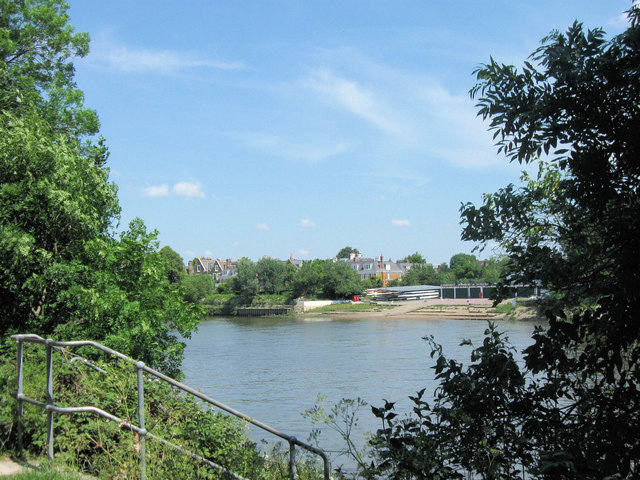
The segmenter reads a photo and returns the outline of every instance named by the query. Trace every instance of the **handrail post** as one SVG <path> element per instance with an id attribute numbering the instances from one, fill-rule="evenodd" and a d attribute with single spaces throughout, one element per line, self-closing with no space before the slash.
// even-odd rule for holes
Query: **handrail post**
<path id="1" fill-rule="evenodd" d="M 48 406 L 53 406 L 53 390 L 52 359 L 52 355 L 53 349 L 52 344 L 53 340 L 49 338 L 45 341 L 47 360 L 47 381 L 46 404 Z M 47 430 L 48 454 L 49 460 L 53 461 L 54 457 L 53 452 L 53 410 L 47 408 Z"/>
<path id="2" fill-rule="evenodd" d="M 23 393 L 23 344 L 20 339 L 17 343 L 17 389 L 16 398 L 18 402 L 17 417 L 17 432 L 18 454 L 19 458 L 23 458 L 23 424 L 22 426 L 24 412 Z"/>
<path id="3" fill-rule="evenodd" d="M 292 436 L 289 441 L 290 447 L 290 457 L 289 462 L 290 472 L 290 476 L 291 480 L 296 480 L 297 476 L 296 467 L 296 455 L 295 444 L 296 438 Z"/>
<path id="4" fill-rule="evenodd" d="M 140 443 L 140 460 L 141 480 L 146 480 L 145 438 L 146 434 L 144 408 L 144 395 L 143 372 L 145 365 L 141 360 L 136 363 L 138 386 L 138 401 L 139 425 L 142 432 L 139 439 Z"/>

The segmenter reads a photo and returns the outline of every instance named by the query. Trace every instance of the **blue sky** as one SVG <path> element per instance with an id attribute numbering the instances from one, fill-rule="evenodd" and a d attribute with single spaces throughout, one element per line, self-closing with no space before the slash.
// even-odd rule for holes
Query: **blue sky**
<path id="1" fill-rule="evenodd" d="M 552 29 L 564 30 L 576 19 L 615 35 L 626 27 L 622 13 L 631 6 L 627 0 L 505 1 L 244 1 L 70 0 L 71 25 L 91 35 L 91 54 L 76 62 L 78 86 L 85 92 L 85 105 L 97 110 L 110 151 L 111 179 L 118 184 L 124 226 L 135 216 L 160 233 L 160 244 L 172 246 L 186 261 L 195 256 L 260 259 L 263 255 L 279 258 L 332 258 L 345 244 L 358 248 L 364 255 L 399 259 L 418 250 L 430 263 L 443 263 L 456 253 L 470 253 L 474 245 L 460 241 L 459 209 L 461 202 L 480 203 L 482 194 L 519 180 L 520 168 L 498 155 L 484 123 L 477 118 L 468 91 L 474 84 L 473 69 L 493 56 L 498 61 L 520 65 Z M 479 256 L 492 256 L 489 249 Z"/>

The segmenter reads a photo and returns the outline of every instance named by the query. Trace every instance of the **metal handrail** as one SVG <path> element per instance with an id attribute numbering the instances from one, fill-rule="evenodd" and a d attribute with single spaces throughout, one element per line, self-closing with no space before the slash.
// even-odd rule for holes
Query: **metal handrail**
<path id="1" fill-rule="evenodd" d="M 53 460 L 53 413 L 69 414 L 85 412 L 93 413 L 115 422 L 121 426 L 140 434 L 140 457 L 141 479 L 146 480 L 145 445 L 145 438 L 149 437 L 186 454 L 216 469 L 224 471 L 238 479 L 244 478 L 205 458 L 190 452 L 174 444 L 149 433 L 145 428 L 143 371 L 208 403 L 288 442 L 290 451 L 289 462 L 291 479 L 296 480 L 295 447 L 298 446 L 322 458 L 325 480 L 330 479 L 330 465 L 328 457 L 323 450 L 298 440 L 295 436 L 288 435 L 205 395 L 198 391 L 147 366 L 143 363 L 96 342 L 90 341 L 70 341 L 64 342 L 45 339 L 35 334 L 21 334 L 10 337 L 18 343 L 17 361 L 18 377 L 16 398 L 18 402 L 18 416 L 23 417 L 23 403 L 26 402 L 43 408 L 47 413 L 48 447 L 48 457 Z M 55 406 L 53 396 L 52 355 L 53 349 L 90 346 L 135 365 L 138 379 L 138 397 L 139 425 L 133 425 L 103 410 L 93 406 L 63 408 Z M 41 402 L 23 395 L 23 346 L 24 342 L 42 344 L 47 347 L 47 402 Z M 22 451 L 22 430 L 19 421 L 18 438 L 18 448 Z M 105 372 L 81 357 L 75 357 L 84 363 L 99 371 Z"/>

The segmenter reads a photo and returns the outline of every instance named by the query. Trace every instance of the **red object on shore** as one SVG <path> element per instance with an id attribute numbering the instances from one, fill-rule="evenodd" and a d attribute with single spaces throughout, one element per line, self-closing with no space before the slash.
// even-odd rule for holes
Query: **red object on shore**
<path id="1" fill-rule="evenodd" d="M 359 302 L 360 300 L 359 296 L 358 295 L 354 295 L 352 299 L 353 302 Z"/>

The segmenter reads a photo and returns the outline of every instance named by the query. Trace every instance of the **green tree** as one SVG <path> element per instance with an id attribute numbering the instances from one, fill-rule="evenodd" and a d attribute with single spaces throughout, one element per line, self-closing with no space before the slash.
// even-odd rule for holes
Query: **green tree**
<path id="1" fill-rule="evenodd" d="M 82 106 L 82 93 L 75 87 L 71 57 L 88 52 L 88 35 L 75 33 L 68 23 L 67 4 L 56 0 L 0 1 L 0 332 L 4 338 L 13 333 L 36 333 L 68 340 L 88 338 L 99 341 L 171 374 L 179 373 L 183 345 L 178 335 L 187 336 L 204 312 L 183 302 L 179 292 L 168 282 L 165 262 L 157 251 L 156 232 L 148 233 L 142 221 L 136 220 L 118 237 L 113 234 L 120 212 L 115 185 L 108 181 L 107 151 L 102 140 L 92 141 L 87 137 L 98 132 L 97 115 Z"/>
<path id="2" fill-rule="evenodd" d="M 290 290 L 293 282 L 296 276 L 299 268 L 292 264 L 288 263 L 284 265 L 284 270 L 282 276 L 282 285 L 283 291 Z"/>
<path id="3" fill-rule="evenodd" d="M 44 119 L 54 133 L 69 135 L 74 138 L 80 135 L 90 135 L 98 132 L 99 124 L 96 112 L 83 107 L 83 93 L 77 88 L 73 78 L 74 72 L 72 57 L 83 57 L 89 52 L 89 36 L 85 33 L 76 33 L 68 23 L 68 5 L 62 0 L 0 0 L 0 73 L 0 111 L 21 115 L 36 110 L 38 116 Z"/>
<path id="4" fill-rule="evenodd" d="M 482 271 L 482 266 L 474 255 L 459 253 L 460 254 L 453 255 L 450 260 L 450 268 L 454 273 L 456 281 L 461 282 L 466 282 L 480 279 Z"/>
<path id="5" fill-rule="evenodd" d="M 402 277 L 402 285 L 406 286 L 417 285 L 440 285 L 440 279 L 435 269 L 432 265 L 424 264 L 414 264 Z"/>
<path id="6" fill-rule="evenodd" d="M 168 280 L 172 283 L 179 283 L 182 278 L 186 276 L 186 271 L 182 257 L 169 246 L 164 246 L 159 250 L 159 254 L 166 260 L 166 265 Z"/>
<path id="7" fill-rule="evenodd" d="M 183 276 L 180 282 L 180 285 L 185 301 L 192 303 L 199 303 L 207 296 L 214 292 L 216 287 L 214 279 L 209 274 L 197 274 L 195 275 L 187 275 Z"/>
<path id="8" fill-rule="evenodd" d="M 292 295 L 294 299 L 301 296 L 307 296 L 316 297 L 321 295 L 323 280 L 325 272 L 325 265 L 329 261 L 316 259 L 311 262 L 305 262 L 297 272 L 291 284 Z"/>
<path id="9" fill-rule="evenodd" d="M 404 260 L 406 262 L 416 264 L 427 264 L 426 260 L 420 253 L 416 252 L 415 253 L 407 256 Z"/>
<path id="10" fill-rule="evenodd" d="M 282 261 L 266 257 L 259 260 L 255 266 L 259 284 L 259 290 L 267 294 L 277 294 L 281 293 L 284 287 L 284 281 L 285 267 Z"/>
<path id="11" fill-rule="evenodd" d="M 148 232 L 143 222 L 135 218 L 117 239 L 109 237 L 98 237 L 85 242 L 85 248 L 67 264 L 61 263 L 56 266 L 56 273 L 64 272 L 67 284 L 57 295 L 55 305 L 47 305 L 55 326 L 55 336 L 62 339 L 90 339 L 97 340 L 172 376 L 179 376 L 184 347 L 181 337 L 188 337 L 204 316 L 204 309 L 184 302 L 176 286 L 170 283 L 167 277 L 166 262 L 158 252 L 157 231 Z M 40 328 L 36 332 L 47 333 Z"/>
<path id="12" fill-rule="evenodd" d="M 349 246 L 345 246 L 337 253 L 336 258 L 341 259 L 346 259 L 350 258 L 351 253 L 359 254 L 360 252 L 356 249 Z"/>
<path id="13" fill-rule="evenodd" d="M 524 186 L 510 186 L 485 197 L 483 206 L 463 205 L 464 239 L 485 243 L 498 242 L 510 258 L 502 274 L 502 283 L 539 283 L 557 295 L 558 303 L 548 310 L 549 328 L 536 330 L 533 344 L 525 352 L 525 375 L 510 355 L 508 345 L 491 329 L 481 348 L 472 352 L 472 363 L 467 369 L 438 355 L 436 374 L 441 381 L 433 407 L 414 396 L 414 417 L 406 423 L 394 422 L 393 404 L 374 411 L 386 422 L 376 449 L 381 456 L 378 470 L 393 478 L 423 478 L 437 474 L 455 478 L 461 468 L 484 478 L 520 479 L 524 473 L 534 478 L 637 478 L 640 474 L 640 338 L 637 321 L 640 310 L 640 222 L 640 198 L 640 137 L 637 133 L 640 122 L 640 11 L 636 6 L 630 11 L 631 26 L 622 34 L 608 41 L 601 30 L 586 31 L 576 22 L 566 33 L 552 32 L 532 58 L 521 70 L 494 61 L 477 69 L 479 85 L 472 90 L 482 116 L 490 119 L 501 151 L 513 160 L 538 166 L 537 176 L 523 175 Z"/>
<path id="14" fill-rule="evenodd" d="M 52 137 L 47 123 L 34 114 L 17 117 L 11 114 L 2 114 L 0 118 L 0 241 L 0 327 L 3 332 L 30 329 L 50 332 L 59 320 L 51 308 L 58 305 L 58 295 L 72 284 L 81 267 L 73 260 L 82 254 L 88 241 L 98 238 L 106 239 L 108 227 L 115 221 L 119 212 L 115 186 L 107 181 L 108 171 L 101 166 L 101 161 L 82 154 L 76 142 L 68 141 L 61 137 Z"/>
<path id="15" fill-rule="evenodd" d="M 526 349 L 524 370 L 515 362 L 508 343 L 491 327 L 481 347 L 474 349 L 468 368 L 445 358 L 436 344 L 431 351 L 437 359 L 435 370 L 440 383 L 433 403 L 422 400 L 423 391 L 411 398 L 415 406 L 412 417 L 397 421 L 393 403 L 373 410 L 384 423 L 373 443 L 378 458 L 370 474 L 387 478 L 463 478 L 464 472 L 487 479 L 546 478 L 563 479 L 631 479 L 640 477 L 640 329 L 640 221 L 640 134 L 640 9 L 635 5 L 629 13 L 631 24 L 625 32 L 607 41 L 602 29 L 587 31 L 577 21 L 564 33 L 552 32 L 521 70 L 492 61 L 477 70 L 478 85 L 471 92 L 478 100 L 479 114 L 490 119 L 500 151 L 519 163 L 537 166 L 537 175 L 523 174 L 523 186 L 510 185 L 494 194 L 485 194 L 482 206 L 462 205 L 463 238 L 484 245 L 498 243 L 509 259 L 501 273 L 501 283 L 534 283 L 549 289 L 558 301 L 547 308 L 548 327 L 535 329 L 532 345 Z"/>
<path id="16" fill-rule="evenodd" d="M 451 284 L 455 282 L 455 275 L 454 273 L 446 262 L 444 262 L 437 267 L 437 271 L 439 282 L 439 284 Z"/>
<path id="17" fill-rule="evenodd" d="M 257 295 L 259 288 L 259 281 L 256 266 L 252 261 L 247 258 L 241 258 L 237 265 L 237 275 L 230 280 L 231 282 L 230 286 L 233 292 L 239 295 L 250 297 Z"/>
<path id="18" fill-rule="evenodd" d="M 431 402 L 424 398 L 425 388 L 409 397 L 413 405 L 412 416 L 400 419 L 395 411 L 395 403 L 387 402 L 381 407 L 372 407 L 373 414 L 382 420 L 382 426 L 370 440 L 376 454 L 376 461 L 362 471 L 364 478 L 421 479 L 441 478 L 452 479 L 472 478 L 474 473 L 487 480 L 523 478 L 521 469 L 532 465 L 531 446 L 527 433 L 522 427 L 520 412 L 528 408 L 525 392 L 527 378 L 520 370 L 514 355 L 514 348 L 509 346 L 504 336 L 497 331 L 494 325 L 489 325 L 482 345 L 472 349 L 470 363 L 466 368 L 459 362 L 445 357 L 440 346 L 430 337 L 425 338 L 431 346 L 431 357 L 436 359 L 435 374 L 440 383 Z"/>
<path id="19" fill-rule="evenodd" d="M 369 278 L 362 280 L 363 289 L 377 288 L 382 287 L 383 281 L 382 283 L 382 278 L 378 277 L 373 277 L 375 278 Z M 399 286 L 397 285 L 392 285 L 391 282 L 397 282 L 396 278 L 395 280 L 390 281 L 388 285 L 389 286 Z"/>
<path id="20" fill-rule="evenodd" d="M 640 124 L 640 9 L 634 6 L 630 12 L 631 25 L 625 32 L 607 41 L 602 29 L 586 31 L 577 22 L 564 33 L 552 32 L 532 57 L 538 68 L 527 61 L 521 71 L 494 61 L 477 69 L 478 85 L 471 92 L 478 100 L 480 115 L 490 119 L 501 151 L 514 161 L 539 167 L 537 175 L 523 174 L 524 186 L 509 186 L 494 194 L 486 195 L 480 208 L 463 204 L 464 238 L 483 243 L 498 241 L 510 259 L 502 280 L 539 284 L 556 294 L 559 303 L 549 312 L 549 329 L 536 333 L 534 344 L 527 351 L 527 367 L 542 377 L 532 395 L 535 401 L 528 418 L 539 416 L 535 436 L 539 470 L 564 478 L 631 478 L 640 475 L 637 453 L 640 449 L 640 334 L 636 327 L 640 312 L 640 213 L 640 136 L 636 135 Z"/>
<path id="21" fill-rule="evenodd" d="M 322 284 L 322 293 L 323 297 L 328 299 L 341 298 L 349 298 L 355 295 L 360 295 L 363 291 L 363 287 L 359 276 L 347 262 L 341 261 L 333 262 L 329 261 L 324 265 L 325 269 Z"/>
<path id="22" fill-rule="evenodd" d="M 495 284 L 499 283 L 501 276 L 502 272 L 506 267 L 508 260 L 506 257 L 497 257 L 495 258 L 491 258 L 485 261 L 482 266 L 482 271 L 481 276 L 482 280 L 490 284 Z"/>

